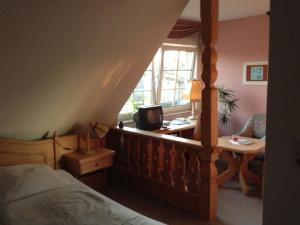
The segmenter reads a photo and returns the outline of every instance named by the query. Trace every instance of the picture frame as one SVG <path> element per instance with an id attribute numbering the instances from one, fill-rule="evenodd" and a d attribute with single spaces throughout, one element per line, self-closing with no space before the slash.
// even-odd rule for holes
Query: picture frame
<path id="1" fill-rule="evenodd" d="M 243 65 L 243 80 L 242 84 L 247 85 L 267 85 L 268 81 L 268 62 L 266 61 L 253 61 L 249 62 L 244 62 Z"/>

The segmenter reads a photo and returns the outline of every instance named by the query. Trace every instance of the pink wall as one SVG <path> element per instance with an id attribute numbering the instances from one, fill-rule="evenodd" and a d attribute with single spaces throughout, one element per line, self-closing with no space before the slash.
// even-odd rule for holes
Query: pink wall
<path id="1" fill-rule="evenodd" d="M 242 85 L 242 78 L 243 62 L 252 61 L 268 61 L 269 31 L 269 17 L 265 15 L 242 19 L 220 22 L 219 27 L 219 38 L 216 46 L 218 54 L 218 61 L 217 65 L 218 73 L 218 78 L 217 83 L 223 85 L 224 87 L 233 89 L 240 100 L 238 101 L 239 109 L 232 117 L 230 125 L 226 128 L 220 128 L 220 134 L 230 134 L 238 132 L 249 117 L 255 113 L 266 113 L 267 86 L 263 85 Z"/>

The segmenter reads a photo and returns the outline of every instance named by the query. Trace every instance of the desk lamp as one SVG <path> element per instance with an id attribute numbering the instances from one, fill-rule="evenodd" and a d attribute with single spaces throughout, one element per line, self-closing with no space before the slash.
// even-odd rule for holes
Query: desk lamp
<path id="1" fill-rule="evenodd" d="M 192 117 L 191 115 L 188 119 L 192 120 L 196 120 L 197 118 L 197 116 L 195 114 L 195 103 L 200 101 L 201 99 L 201 81 L 195 79 L 191 81 L 190 99 L 190 101 L 192 104 Z"/>
<path id="2" fill-rule="evenodd" d="M 96 145 L 100 144 L 99 141 L 102 141 L 105 136 L 108 132 L 110 128 L 109 126 L 104 124 L 97 123 L 93 125 L 91 124 L 90 124 L 84 136 L 80 136 L 80 151 L 84 154 L 91 154 L 95 151 L 98 146 Z M 91 140 L 90 136 L 92 133 L 97 139 L 94 138 L 92 139 Z M 97 140 L 98 138 L 98 142 Z"/>

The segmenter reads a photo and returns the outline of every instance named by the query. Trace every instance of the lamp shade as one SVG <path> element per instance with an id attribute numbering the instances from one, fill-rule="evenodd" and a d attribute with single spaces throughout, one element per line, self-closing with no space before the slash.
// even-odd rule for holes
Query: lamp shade
<path id="1" fill-rule="evenodd" d="M 201 99 L 201 81 L 199 80 L 192 80 L 191 85 L 190 97 L 190 101 L 200 101 Z"/>
<path id="2" fill-rule="evenodd" d="M 110 128 L 109 126 L 104 124 L 96 123 L 93 127 L 93 129 L 96 134 L 98 138 L 103 139 L 104 137 L 108 132 Z"/>

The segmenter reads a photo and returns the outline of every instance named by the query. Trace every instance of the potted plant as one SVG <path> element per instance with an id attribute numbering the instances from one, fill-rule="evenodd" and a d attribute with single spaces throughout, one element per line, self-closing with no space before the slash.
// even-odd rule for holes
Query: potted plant
<path id="1" fill-rule="evenodd" d="M 232 113 L 236 112 L 238 108 L 238 104 L 237 103 L 239 100 L 236 96 L 233 90 L 226 88 L 225 89 L 222 85 L 218 85 L 217 87 L 218 91 L 219 112 L 219 122 L 220 122 L 222 126 L 228 126 L 231 116 Z"/>

